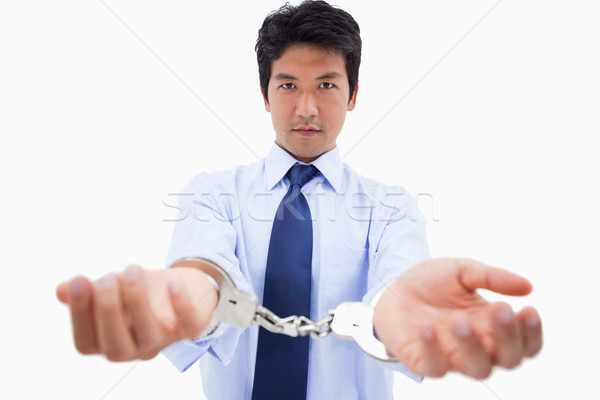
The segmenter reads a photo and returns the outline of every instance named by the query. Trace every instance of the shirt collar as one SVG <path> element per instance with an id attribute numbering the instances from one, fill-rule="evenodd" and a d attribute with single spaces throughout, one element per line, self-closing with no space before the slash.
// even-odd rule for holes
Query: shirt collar
<path id="1" fill-rule="evenodd" d="M 298 161 L 274 142 L 272 148 L 265 160 L 265 172 L 268 186 L 271 190 L 277 183 L 281 181 L 290 168 Z M 323 154 L 311 163 L 316 167 L 337 193 L 341 188 L 342 174 L 343 170 L 341 157 L 337 146 L 330 151 Z"/>

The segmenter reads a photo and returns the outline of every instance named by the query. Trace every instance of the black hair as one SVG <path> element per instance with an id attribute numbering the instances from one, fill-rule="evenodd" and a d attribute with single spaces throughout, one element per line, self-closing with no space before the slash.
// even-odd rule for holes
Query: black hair
<path id="1" fill-rule="evenodd" d="M 293 6 L 287 3 L 267 16 L 259 30 L 259 35 L 255 47 L 259 69 L 260 84 L 267 101 L 268 86 L 271 73 L 272 62 L 278 59 L 286 47 L 292 44 L 313 44 L 321 46 L 328 50 L 341 52 L 344 56 L 351 98 L 358 82 L 358 73 L 360 64 L 362 43 L 358 24 L 350 14 L 339 8 L 334 7 L 323 1 L 305 0 L 297 6 Z"/>

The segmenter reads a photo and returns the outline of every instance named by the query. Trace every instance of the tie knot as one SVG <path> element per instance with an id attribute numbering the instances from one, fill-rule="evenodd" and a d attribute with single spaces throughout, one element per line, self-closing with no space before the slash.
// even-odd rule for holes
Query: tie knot
<path id="1" fill-rule="evenodd" d="M 287 175 L 290 181 L 290 186 L 297 185 L 301 187 L 309 181 L 319 172 L 317 168 L 313 165 L 304 165 L 296 164 L 288 171 Z"/>

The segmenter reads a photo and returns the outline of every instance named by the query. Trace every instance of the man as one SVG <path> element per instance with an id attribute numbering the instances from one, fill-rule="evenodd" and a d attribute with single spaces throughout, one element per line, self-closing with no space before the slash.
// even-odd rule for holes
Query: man
<path id="1" fill-rule="evenodd" d="M 256 45 L 261 86 L 266 111 L 270 112 L 277 140 L 268 156 L 259 162 L 224 172 L 196 175 L 180 196 L 180 211 L 168 257 L 168 264 L 189 256 L 206 258 L 226 269 L 240 289 L 256 294 L 263 305 L 319 320 L 343 301 L 370 301 L 378 292 L 382 294 L 375 308 L 374 329 L 389 354 L 401 363 L 385 365 L 360 351 L 355 343 L 331 337 L 321 340 L 282 337 L 254 327 L 242 330 L 223 324 L 199 339 L 210 320 L 220 295 L 202 271 L 187 266 L 154 271 L 131 265 L 122 273 L 108 275 L 93 283 L 81 276 L 58 286 L 57 297 L 70 306 L 76 349 L 85 354 L 103 354 L 110 360 L 150 359 L 162 351 L 182 371 L 199 360 L 206 397 L 210 399 L 306 398 L 315 399 L 391 399 L 392 368 L 418 380 L 422 376 L 442 376 L 451 369 L 475 378 L 486 378 L 494 366 L 512 368 L 541 349 L 541 322 L 534 308 L 527 308 L 516 314 L 504 303 L 489 304 L 475 292 L 478 287 L 509 295 L 526 295 L 532 290 L 528 280 L 469 259 L 429 259 L 422 216 L 415 220 L 416 202 L 402 188 L 387 186 L 361 176 L 342 163 L 336 143 L 347 113 L 356 106 L 361 45 L 358 25 L 348 13 L 320 1 L 306 1 L 295 7 L 286 5 L 265 19 Z M 298 303 L 286 309 L 289 300 Z"/>

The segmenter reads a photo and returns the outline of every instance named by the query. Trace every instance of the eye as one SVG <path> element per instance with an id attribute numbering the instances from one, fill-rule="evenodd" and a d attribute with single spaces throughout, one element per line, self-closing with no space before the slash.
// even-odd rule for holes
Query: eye
<path id="1" fill-rule="evenodd" d="M 325 89 L 330 89 L 334 87 L 334 85 L 332 83 L 328 82 L 324 82 L 322 83 L 321 83 L 319 87 Z"/>
<path id="2" fill-rule="evenodd" d="M 282 84 L 282 87 L 285 89 L 291 89 L 295 88 L 295 84 L 290 82 Z"/>

